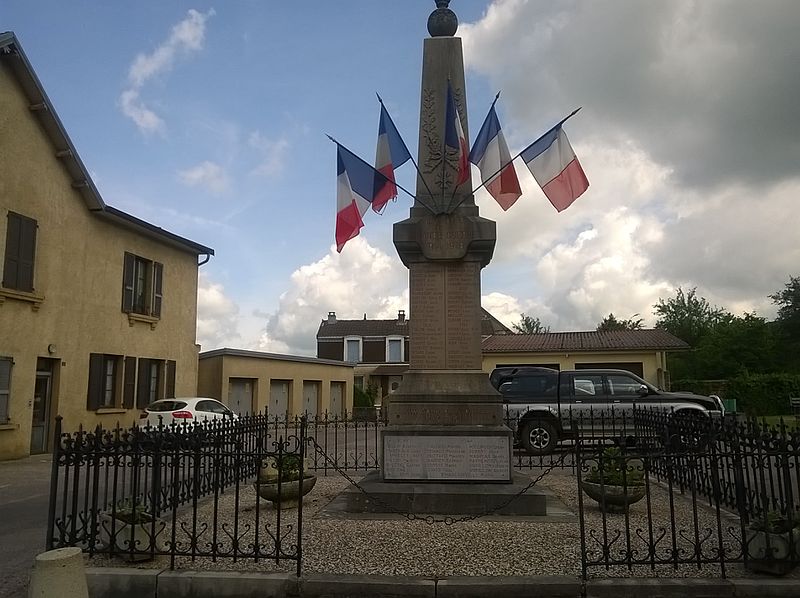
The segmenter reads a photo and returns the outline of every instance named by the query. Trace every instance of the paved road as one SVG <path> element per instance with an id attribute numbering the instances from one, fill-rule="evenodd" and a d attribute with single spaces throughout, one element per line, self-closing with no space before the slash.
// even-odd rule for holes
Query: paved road
<path id="1" fill-rule="evenodd" d="M 49 455 L 41 455 L 14 461 L 0 461 L 0 535 L 0 597 L 7 598 L 26 597 L 29 577 L 35 555 L 44 551 L 45 542 L 51 459 Z"/>

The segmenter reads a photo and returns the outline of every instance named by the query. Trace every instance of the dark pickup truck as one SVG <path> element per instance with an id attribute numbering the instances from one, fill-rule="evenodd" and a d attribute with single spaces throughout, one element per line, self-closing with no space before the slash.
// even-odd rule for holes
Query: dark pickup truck
<path id="1" fill-rule="evenodd" d="M 515 439 L 527 452 L 538 455 L 551 453 L 559 440 L 571 438 L 574 423 L 582 436 L 608 435 L 610 431 L 622 437 L 631 435 L 630 425 L 634 422 L 634 410 L 638 408 L 662 410 L 671 413 L 673 417 L 719 417 L 725 413 L 720 397 L 695 395 L 690 393 L 662 391 L 627 370 L 589 369 L 562 371 L 546 368 L 521 366 L 496 368 L 490 375 L 490 382 L 503 396 L 508 424 L 514 429 Z"/>

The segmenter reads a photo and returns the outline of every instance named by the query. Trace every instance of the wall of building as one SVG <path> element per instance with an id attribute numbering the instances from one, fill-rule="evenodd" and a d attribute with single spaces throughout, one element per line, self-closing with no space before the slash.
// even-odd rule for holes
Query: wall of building
<path id="1" fill-rule="evenodd" d="M 26 456 L 30 449 L 31 411 L 38 357 L 52 359 L 55 367 L 51 420 L 58 414 L 63 416 L 65 429 L 130 422 L 137 418 L 138 410 L 115 409 L 87 412 L 89 353 L 103 353 L 176 361 L 176 394 L 193 394 L 196 386 L 197 350 L 195 343 L 197 281 L 197 255 L 178 250 L 92 215 L 56 156 L 55 150 L 35 119 L 13 76 L 0 62 L 0 155 L 5 156 L 0 162 L 0 270 L 6 241 L 7 213 L 13 211 L 38 221 L 33 294 L 43 298 L 40 305 L 6 296 L 0 305 L 0 356 L 13 357 L 9 412 L 10 422 L 0 428 L 0 459 Z M 127 251 L 164 264 L 162 316 L 154 327 L 145 322 L 132 322 L 121 310 L 123 255 Z"/>
<path id="2" fill-rule="evenodd" d="M 558 364 L 561 370 L 569 370 L 576 369 L 576 364 L 595 363 L 619 363 L 642 362 L 643 378 L 654 385 L 661 385 L 660 375 L 663 381 L 663 374 L 659 374 L 664 368 L 663 352 L 589 352 L 563 353 L 483 353 L 482 369 L 489 374 L 498 364 L 508 365 L 519 364 Z"/>
<path id="3" fill-rule="evenodd" d="M 348 411 L 352 409 L 353 389 L 353 365 L 344 364 L 331 364 L 307 360 L 296 361 L 268 356 L 213 355 L 213 351 L 211 356 L 201 355 L 199 361 L 197 396 L 213 397 L 228 405 L 230 393 L 230 378 L 244 378 L 254 380 L 257 412 L 263 412 L 269 405 L 271 380 L 291 380 L 291 393 L 289 404 L 289 415 L 300 415 L 303 411 L 303 381 L 315 381 L 320 383 L 320 392 L 318 406 L 320 415 L 330 408 L 331 382 L 344 383 L 344 406 Z"/>

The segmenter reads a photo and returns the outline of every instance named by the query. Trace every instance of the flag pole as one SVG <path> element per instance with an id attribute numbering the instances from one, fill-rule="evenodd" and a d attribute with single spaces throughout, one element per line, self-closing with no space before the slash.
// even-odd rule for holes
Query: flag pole
<path id="1" fill-rule="evenodd" d="M 493 101 L 487 114 L 488 119 L 488 115 L 494 107 L 499 99 L 501 92 L 502 91 L 498 91 Z M 461 185 L 454 187 L 449 203 L 448 201 L 448 213 L 452 212 L 449 207 L 451 203 L 455 196 L 456 192 Z M 453 211 L 459 207 L 464 200 L 462 200 L 452 209 Z M 483 182 L 479 186 L 472 190 L 473 196 L 475 191 L 483 186 Z M 502 169 L 497 172 L 500 172 L 504 169 L 500 168 Z M 468 161 L 468 165 L 472 162 Z M 471 182 L 471 175 L 470 180 Z M 471 170 L 471 165 L 470 168 Z M 494 176 L 496 175 L 491 175 Z"/>
<path id="2" fill-rule="evenodd" d="M 421 172 L 417 163 L 404 140 L 400 134 L 388 110 L 386 110 L 387 116 L 395 129 L 398 133 L 398 135 L 415 168 L 427 191 L 433 198 L 433 193 L 430 189 L 426 181 Z M 382 108 L 386 109 L 380 95 L 376 91 L 376 95 Z M 415 196 L 415 201 L 420 201 L 416 198 Z"/>
<path id="3" fill-rule="evenodd" d="M 557 128 L 580 111 L 582 107 L 579 107 L 549 129 L 532 143 L 527 146 L 512 158 L 505 164 L 501 166 L 498 170 L 486 179 L 487 181 L 491 181 L 494 177 L 503 171 L 508 165 L 512 163 L 518 158 L 530 147 Z M 474 189 L 473 193 L 486 185 L 483 181 L 479 186 Z M 453 209 L 458 208 L 464 200 L 462 199 Z"/>
<path id="4" fill-rule="evenodd" d="M 432 208 L 423 202 L 419 200 L 405 188 L 390 179 L 371 165 L 338 141 L 330 135 L 326 134 L 327 137 L 339 147 L 343 148 L 368 167 L 387 181 L 393 182 L 397 187 L 408 195 L 414 200 L 419 202 L 430 211 L 433 212 Z"/>

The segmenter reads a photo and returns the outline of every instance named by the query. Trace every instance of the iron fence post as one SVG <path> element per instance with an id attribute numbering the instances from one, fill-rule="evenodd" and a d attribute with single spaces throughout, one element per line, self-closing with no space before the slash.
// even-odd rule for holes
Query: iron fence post
<path id="1" fill-rule="evenodd" d="M 47 550 L 52 550 L 54 546 L 53 541 L 58 482 L 58 475 L 59 471 L 58 467 L 61 445 L 62 416 L 57 415 L 55 419 L 51 473 L 49 504 L 48 511 L 47 536 L 45 545 Z"/>

